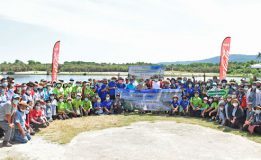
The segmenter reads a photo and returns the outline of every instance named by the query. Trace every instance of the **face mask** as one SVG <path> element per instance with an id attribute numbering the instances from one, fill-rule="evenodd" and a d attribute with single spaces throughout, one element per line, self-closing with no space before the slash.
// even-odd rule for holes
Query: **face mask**
<path id="1" fill-rule="evenodd" d="M 174 101 L 177 101 L 177 98 L 174 98 Z"/>
<path id="2" fill-rule="evenodd" d="M 238 88 L 235 86 L 231 87 L 235 90 Z"/>
<path id="3" fill-rule="evenodd" d="M 107 101 L 111 99 L 107 97 L 106 99 Z"/>
<path id="4" fill-rule="evenodd" d="M 227 83 L 222 83 L 222 86 L 225 86 L 226 84 Z"/>
<path id="5" fill-rule="evenodd" d="M 199 85 L 195 85 L 195 87 L 199 87 Z"/>
<path id="6" fill-rule="evenodd" d="M 220 108 L 220 111 L 223 111 L 224 109 L 225 108 Z"/>
<path id="7" fill-rule="evenodd" d="M 61 102 L 65 101 L 63 99 L 59 99 L 60 103 Z"/>
<path id="8" fill-rule="evenodd" d="M 13 100 L 13 104 L 17 105 L 19 102 L 19 100 Z"/>
<path id="9" fill-rule="evenodd" d="M 27 108 L 25 111 L 25 114 L 29 114 L 29 110 Z"/>
<path id="10" fill-rule="evenodd" d="M 226 89 L 229 89 L 231 87 L 227 86 L 226 85 Z"/>
<path id="11" fill-rule="evenodd" d="M 214 86 L 213 85 L 213 89 L 216 89 L 218 87 Z"/>
<path id="12" fill-rule="evenodd" d="M 31 91 L 26 91 L 26 92 L 29 96 L 31 93 Z"/>
<path id="13" fill-rule="evenodd" d="M 227 101 L 229 102 L 233 99 L 230 98 L 228 98 Z"/>
<path id="14" fill-rule="evenodd" d="M 68 101 L 69 104 L 73 103 L 71 102 L 73 101 Z"/>
<path id="15" fill-rule="evenodd" d="M 51 103 L 47 103 L 47 106 L 51 106 Z"/>
<path id="16" fill-rule="evenodd" d="M 236 98 L 236 95 L 233 95 L 231 96 L 233 100 L 234 99 Z"/>
<path id="17" fill-rule="evenodd" d="M 245 87 L 244 90 L 247 91 L 248 89 L 249 88 Z"/>
<path id="18" fill-rule="evenodd" d="M 26 110 L 27 109 L 20 109 L 20 111 L 24 113 Z"/>
<path id="19" fill-rule="evenodd" d="M 82 97 L 78 96 L 75 98 L 79 100 L 79 99 Z"/>
<path id="20" fill-rule="evenodd" d="M 257 86 L 252 86 L 253 89 L 257 88 L 255 87 Z"/>
<path id="21" fill-rule="evenodd" d="M 88 98 L 85 98 L 85 101 L 88 101 Z"/>
<path id="22" fill-rule="evenodd" d="M 234 108 L 235 107 L 238 107 L 238 103 L 233 103 Z"/>
<path id="23" fill-rule="evenodd" d="M 6 82 L 2 84 L 4 85 L 2 86 L 7 87 L 8 83 Z"/>
<path id="24" fill-rule="evenodd" d="M 210 99 L 209 102 L 212 103 L 213 101 L 213 99 Z"/>
<path id="25" fill-rule="evenodd" d="M 40 106 L 36 106 L 36 108 L 35 106 L 36 110 L 40 110 Z"/>
<path id="26" fill-rule="evenodd" d="M 190 89 L 192 86 L 190 83 L 189 85 Z"/>
<path id="27" fill-rule="evenodd" d="M 261 110 L 255 110 L 256 115 L 257 114 L 260 114 L 261 112 Z"/>
<path id="28" fill-rule="evenodd" d="M 210 85 L 210 83 L 207 83 L 208 88 Z"/>
<path id="29" fill-rule="evenodd" d="M 198 97 L 200 95 L 196 94 L 195 93 L 195 97 Z"/>
<path id="30" fill-rule="evenodd" d="M 207 104 L 207 101 L 204 101 L 205 104 Z"/>
<path id="31" fill-rule="evenodd" d="M 102 101 L 100 100 L 96 101 L 99 103 Z"/>
<path id="32" fill-rule="evenodd" d="M 57 85 L 58 88 L 62 87 L 60 86 L 62 85 Z"/>

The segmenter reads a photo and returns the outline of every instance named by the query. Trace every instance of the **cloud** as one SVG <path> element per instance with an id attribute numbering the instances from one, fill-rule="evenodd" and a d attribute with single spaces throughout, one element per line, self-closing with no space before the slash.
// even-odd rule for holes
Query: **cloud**
<path id="1" fill-rule="evenodd" d="M 244 53 L 255 54 L 259 49 L 259 41 L 261 24 L 258 15 L 261 3 L 257 1 L 237 1 L 233 0 L 229 1 L 222 0 L 218 1 L 214 0 L 200 0 L 196 1 L 190 0 L 128 0 L 124 1 L 116 0 L 79 0 L 75 1 L 67 0 L 29 0 L 25 1 L 13 0 L 1 2 L 0 11 L 0 16 L 14 21 L 45 27 L 59 33 L 73 37 L 71 41 L 78 39 L 88 42 L 93 41 L 93 47 L 85 48 L 76 44 L 65 47 L 62 51 L 67 54 L 77 47 L 79 53 L 75 54 L 75 58 L 80 58 L 82 54 L 90 50 L 101 56 L 91 59 L 94 61 L 106 61 L 105 55 L 110 54 L 114 62 L 141 61 L 157 62 L 162 61 L 191 60 L 204 58 L 219 55 L 220 45 L 224 37 L 231 36 L 232 38 L 231 53 Z M 101 49 L 104 45 L 106 49 Z M 69 42 L 71 40 L 64 40 Z"/>

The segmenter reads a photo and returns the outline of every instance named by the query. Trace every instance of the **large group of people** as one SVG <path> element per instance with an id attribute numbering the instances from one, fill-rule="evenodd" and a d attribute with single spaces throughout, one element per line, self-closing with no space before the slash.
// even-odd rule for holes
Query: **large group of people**
<path id="1" fill-rule="evenodd" d="M 38 82 L 31 82 L 18 84 L 13 77 L 1 78 L 0 87 L 0 137 L 3 141 L 2 145 L 5 147 L 11 147 L 13 143 L 27 143 L 36 132 L 43 128 L 48 127 L 51 122 L 55 120 L 63 120 L 85 116 L 93 115 L 112 114 L 120 114 L 126 111 L 120 95 L 115 92 L 117 88 L 132 90 L 157 89 L 178 89 L 182 92 L 181 96 L 175 94 L 169 104 L 170 110 L 166 111 L 169 115 L 173 116 L 180 115 L 206 118 L 210 121 L 214 121 L 221 125 L 248 131 L 246 132 L 261 134 L 261 82 L 256 80 L 249 82 L 243 78 L 240 82 L 223 80 L 219 80 L 215 78 L 204 81 L 193 78 L 180 77 L 163 79 L 161 78 L 141 79 L 114 77 L 101 80 L 89 79 L 85 81 L 75 81 L 71 78 L 68 82 L 62 80 L 54 81 L 41 80 Z M 210 90 L 216 91 L 223 90 L 227 93 L 222 96 L 210 96 L 206 93 Z"/>

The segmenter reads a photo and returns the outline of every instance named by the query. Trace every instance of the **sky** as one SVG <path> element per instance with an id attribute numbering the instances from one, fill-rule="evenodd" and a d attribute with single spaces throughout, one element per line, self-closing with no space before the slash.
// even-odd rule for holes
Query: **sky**
<path id="1" fill-rule="evenodd" d="M 6 61 L 11 63 L 17 59 L 24 61 L 34 60 L 46 63 L 51 62 L 53 45 L 57 40 L 61 40 L 60 57 L 59 62 L 70 61 L 107 62 L 113 63 L 144 62 L 156 63 L 161 62 L 171 62 L 185 60 L 198 60 L 220 55 L 221 43 L 225 37 L 231 36 L 231 54 L 245 54 L 254 55 L 261 51 L 261 25 L 260 16 L 261 0 L 143 0 L 28 0 L 24 1 L 18 0 L 0 0 L 0 62 Z"/>

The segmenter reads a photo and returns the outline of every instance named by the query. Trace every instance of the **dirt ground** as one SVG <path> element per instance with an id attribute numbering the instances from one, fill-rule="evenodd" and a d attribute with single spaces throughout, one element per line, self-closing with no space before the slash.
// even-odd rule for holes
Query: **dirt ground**
<path id="1" fill-rule="evenodd" d="M 69 144 L 61 145 L 47 142 L 40 137 L 35 136 L 32 141 L 26 144 L 16 145 L 11 148 L 0 148 L 0 159 L 9 158 L 20 159 L 28 159 L 52 160 L 69 159 L 82 160 L 86 159 L 91 160 L 123 160 L 160 160 L 158 159 L 166 160 L 170 159 L 181 160 L 185 160 L 189 159 L 194 160 L 236 160 L 261 160 L 261 144 L 250 141 L 242 137 L 195 125 L 170 122 L 157 122 L 153 123 L 145 122 L 139 122 L 126 127 L 116 128 L 111 128 L 98 131 L 94 131 L 82 133 L 75 137 Z"/>

